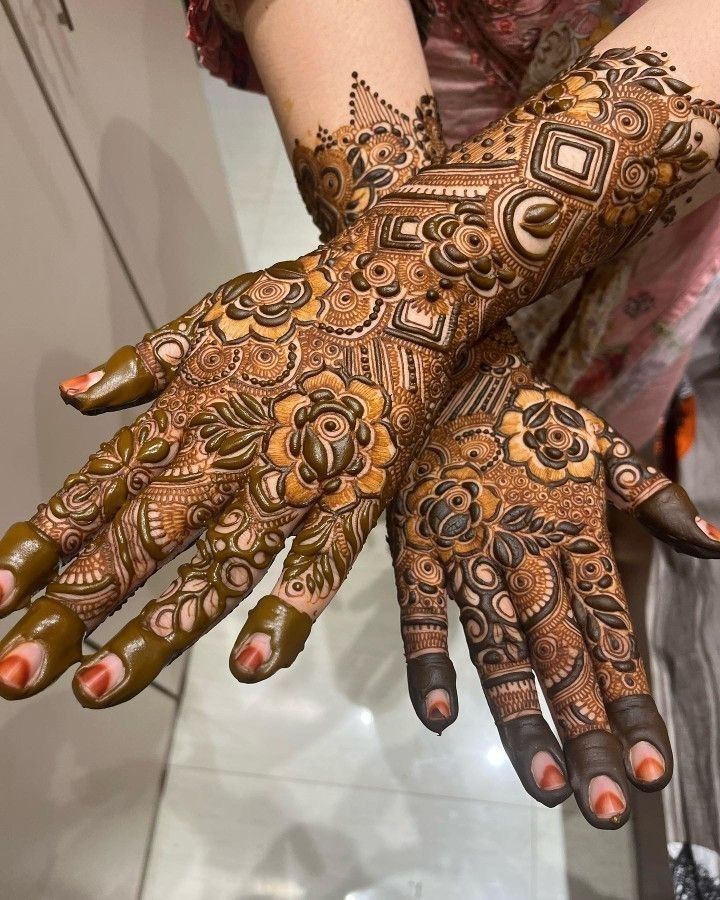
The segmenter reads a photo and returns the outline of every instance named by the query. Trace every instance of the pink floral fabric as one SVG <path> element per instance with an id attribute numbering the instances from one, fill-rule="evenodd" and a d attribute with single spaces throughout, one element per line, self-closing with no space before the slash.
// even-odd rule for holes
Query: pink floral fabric
<path id="1" fill-rule="evenodd" d="M 720 251 L 720 201 L 714 201 L 657 234 L 623 258 L 546 299 L 512 322 L 520 338 L 551 380 L 599 412 L 638 445 L 650 440 L 683 374 L 695 340 L 718 303 Z M 643 0 L 412 0 L 448 143 L 463 139 L 493 121 L 524 96 L 543 85 L 643 4 Z M 244 41 L 218 13 L 211 0 L 190 0 L 188 8 L 189 38 L 196 43 L 201 61 L 209 70 L 239 88 L 263 90 Z"/>

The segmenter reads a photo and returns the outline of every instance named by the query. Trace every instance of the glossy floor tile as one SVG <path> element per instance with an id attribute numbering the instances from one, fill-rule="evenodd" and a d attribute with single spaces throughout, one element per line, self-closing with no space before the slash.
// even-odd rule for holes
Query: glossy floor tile
<path id="1" fill-rule="evenodd" d="M 128 900 L 135 895 L 142 878 L 176 706 L 169 697 L 150 689 L 130 704 L 105 711 L 86 711 L 74 700 L 67 675 L 46 691 L 23 703 L 4 703 L 0 709 L 0 770 L 2 777 L 3 838 L 0 844 L 0 897 L 40 900 L 90 900 L 100 896 L 109 900 Z"/>
<path id="2" fill-rule="evenodd" d="M 242 607 L 200 642 L 194 649 L 172 757 L 172 763 L 347 785 L 413 791 L 428 794 L 501 801 L 527 807 L 530 803 L 504 754 L 457 622 L 451 647 L 459 675 L 460 717 L 440 738 L 425 729 L 417 719 L 408 699 L 394 585 L 383 527 L 375 529 L 341 592 L 316 624 L 305 649 L 291 669 L 283 670 L 264 684 L 240 685 L 229 673 L 226 661 L 248 607 Z"/>
<path id="3" fill-rule="evenodd" d="M 525 808 L 486 803 L 234 775 L 224 772 L 172 767 L 157 828 L 167 838 L 157 843 L 146 881 L 144 900 L 223 898 L 291 898 L 365 900 L 393 898 L 464 898 L 517 900 L 530 896 L 531 867 L 530 860 L 531 812 Z"/>
<path id="4" fill-rule="evenodd" d="M 631 823 L 614 832 L 600 831 L 589 826 L 570 799 L 561 809 L 548 810 L 536 803 L 533 810 L 533 862 L 534 900 L 633 900 L 637 897 Z"/>

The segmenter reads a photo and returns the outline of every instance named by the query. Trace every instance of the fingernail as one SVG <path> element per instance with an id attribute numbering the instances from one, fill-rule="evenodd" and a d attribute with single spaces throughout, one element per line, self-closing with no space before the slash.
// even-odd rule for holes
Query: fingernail
<path id="1" fill-rule="evenodd" d="M 256 672 L 270 657 L 270 639 L 268 635 L 260 634 L 257 633 L 250 636 L 246 642 L 235 656 L 235 661 L 238 666 L 252 673 Z"/>
<path id="2" fill-rule="evenodd" d="M 45 657 L 45 651 L 42 645 L 36 641 L 27 641 L 17 645 L 8 653 L 0 659 L 0 680 L 7 686 L 16 690 L 23 690 L 35 677 L 40 669 Z"/>
<path id="3" fill-rule="evenodd" d="M 125 674 L 125 668 L 123 662 L 117 655 L 109 653 L 99 661 L 79 670 L 75 676 L 83 691 L 92 698 L 98 699 L 104 696 L 122 680 Z"/>
<path id="4" fill-rule="evenodd" d="M 60 384 L 61 391 L 70 396 L 74 396 L 82 393 L 86 391 L 100 380 L 104 374 L 103 370 L 96 370 L 85 374 L 68 379 Z"/>
<path id="5" fill-rule="evenodd" d="M 591 809 L 599 818 L 610 819 L 623 813 L 626 807 L 623 791 L 618 784 L 607 776 L 601 775 L 593 778 L 589 786 L 589 801 Z"/>
<path id="6" fill-rule="evenodd" d="M 540 789 L 550 791 L 565 786 L 566 782 L 565 776 L 552 755 L 546 751 L 539 751 L 533 757 L 531 764 L 531 770 L 534 780 Z"/>
<path id="7" fill-rule="evenodd" d="M 632 770 L 637 779 L 647 782 L 653 782 L 661 778 L 665 771 L 665 762 L 663 757 L 653 745 L 646 741 L 640 741 L 632 747 L 629 753 Z"/>
<path id="8" fill-rule="evenodd" d="M 709 522 L 699 516 L 696 516 L 695 520 L 698 527 L 711 539 L 716 541 L 720 541 L 720 528 Z"/>
<path id="9" fill-rule="evenodd" d="M 433 689 L 425 697 L 426 715 L 429 720 L 443 720 L 449 718 L 451 714 L 450 703 L 450 698 L 447 692 L 443 689 Z"/>
<path id="10" fill-rule="evenodd" d="M 4 608 L 12 602 L 16 582 L 14 574 L 10 571 L 6 569 L 0 569 L 0 609 Z"/>

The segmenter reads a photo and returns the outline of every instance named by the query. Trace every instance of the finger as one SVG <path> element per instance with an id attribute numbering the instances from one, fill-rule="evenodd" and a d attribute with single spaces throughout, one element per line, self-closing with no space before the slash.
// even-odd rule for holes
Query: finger
<path id="1" fill-rule="evenodd" d="M 181 413 L 158 407 L 144 413 L 130 426 L 123 426 L 111 440 L 102 444 L 78 473 L 68 476 L 63 485 L 47 503 L 41 504 L 30 521 L 13 524 L 0 541 L 0 617 L 27 605 L 34 593 L 47 585 L 57 572 L 59 564 L 73 558 L 86 541 L 110 521 L 125 500 L 134 496 L 157 476 L 176 457 L 183 431 Z M 165 398 L 169 405 L 177 406 L 170 392 Z"/>
<path id="2" fill-rule="evenodd" d="M 638 519 L 652 534 L 682 553 L 701 558 L 720 558 L 720 529 L 700 516 L 696 508 L 687 494 L 680 485 L 671 483 L 637 505 L 633 513 Z"/>
<path id="3" fill-rule="evenodd" d="M 37 693 L 59 677 L 67 669 L 68 659 L 80 658 L 82 636 L 88 634 L 119 606 L 160 567 L 195 540 L 208 523 L 229 501 L 235 486 L 229 481 L 221 481 L 213 476 L 193 477 L 188 484 L 186 474 L 197 461 L 197 452 L 189 445 L 162 478 L 151 483 L 138 496 L 127 501 L 105 528 L 48 587 L 44 601 L 52 601 L 54 611 L 58 605 L 66 608 L 69 614 L 50 616 L 38 624 L 32 609 L 0 643 L 0 695 L 10 699 L 17 699 Z M 42 640 L 34 638 L 33 660 L 25 680 L 3 679 L 2 673 L 17 662 L 17 644 L 30 639 L 29 632 L 36 626 L 42 630 Z"/>
<path id="4" fill-rule="evenodd" d="M 614 558 L 609 535 L 605 529 L 592 540 L 574 543 L 584 550 L 583 554 L 563 551 L 561 558 L 566 577 L 572 593 L 575 614 L 591 656 L 605 706 L 614 730 L 623 745 L 625 765 L 630 780 L 642 790 L 659 790 L 667 784 L 672 775 L 673 759 L 666 728 L 649 693 L 649 687 L 623 588 Z"/>
<path id="5" fill-rule="evenodd" d="M 348 511 L 338 513 L 318 505 L 310 510 L 295 538 L 279 579 L 270 595 L 263 597 L 249 614 L 232 651 L 230 659 L 230 671 L 241 682 L 252 683 L 264 680 L 281 668 L 290 666 L 302 650 L 315 620 L 332 599 L 347 575 L 380 513 L 380 501 L 363 499 Z"/>
<path id="6" fill-rule="evenodd" d="M 406 545 L 403 534 L 398 531 L 402 526 L 388 516 L 388 526 L 398 599 L 400 606 L 400 625 L 406 661 L 408 688 L 413 707 L 420 721 L 431 731 L 440 734 L 457 719 L 459 708 L 456 687 L 456 673 L 448 652 L 447 640 L 448 628 L 444 570 L 430 545 L 421 550 Z"/>
<path id="7" fill-rule="evenodd" d="M 458 605 L 471 659 L 478 671 L 484 692 L 507 754 L 526 791 L 540 802 L 552 808 L 572 794 L 561 747 L 541 712 L 526 639 L 520 625 L 502 573 L 488 559 L 478 555 L 455 559 L 448 578 L 449 591 Z"/>
<path id="8" fill-rule="evenodd" d="M 612 734 L 591 660 L 571 608 L 568 591 L 557 563 L 549 557 L 526 554 L 519 565 L 506 573 L 508 589 L 527 637 L 533 665 L 545 693 L 561 737 L 568 774 L 579 808 L 591 825 L 605 829 L 621 827 L 629 817 L 628 790 L 620 741 Z"/>
<path id="9" fill-rule="evenodd" d="M 607 424 L 599 440 L 604 457 L 608 495 L 615 506 L 632 514 L 655 536 L 681 553 L 702 558 L 720 558 L 720 529 L 700 517 L 696 508 L 682 487 L 672 482 L 654 467 L 646 464 L 629 443 Z"/>
<path id="10" fill-rule="evenodd" d="M 232 611 L 250 592 L 266 571 L 303 514 L 302 510 L 286 509 L 270 513 L 260 508 L 247 488 L 218 518 L 198 541 L 196 552 L 190 562 L 180 567 L 178 577 L 158 599 L 152 601 L 113 638 L 78 669 L 73 680 L 73 689 L 79 702 L 87 708 L 103 708 L 127 701 L 145 688 L 167 666 Z"/>
<path id="11" fill-rule="evenodd" d="M 199 326 L 216 297 L 216 293 L 205 297 L 183 315 L 154 331 L 149 332 L 137 345 L 121 347 L 103 364 L 84 374 L 68 379 L 60 384 L 60 393 L 63 401 L 87 415 L 94 415 L 142 404 L 157 397 L 172 380 L 191 350 Z"/>

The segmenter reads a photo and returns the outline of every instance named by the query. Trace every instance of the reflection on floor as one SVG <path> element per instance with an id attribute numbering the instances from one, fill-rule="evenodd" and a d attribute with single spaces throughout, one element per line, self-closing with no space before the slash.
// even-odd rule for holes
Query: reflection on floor
<path id="1" fill-rule="evenodd" d="M 408 701 L 389 558 L 381 525 L 373 534 L 340 596 L 317 624 L 305 650 L 293 668 L 258 686 L 241 686 L 228 674 L 227 657 L 245 615 L 241 610 L 203 639 L 193 651 L 144 888 L 144 900 L 214 898 L 354 898 L 521 898 L 604 900 L 635 897 L 630 831 L 608 834 L 590 829 L 570 801 L 562 810 L 547 811 L 524 794 L 503 752 L 458 628 L 450 645 L 458 672 L 460 720 L 439 739 L 420 726 Z M 206 87 L 233 197 L 248 270 L 296 255 L 317 244 L 317 235 L 302 206 L 266 101 L 206 78 Z"/>

